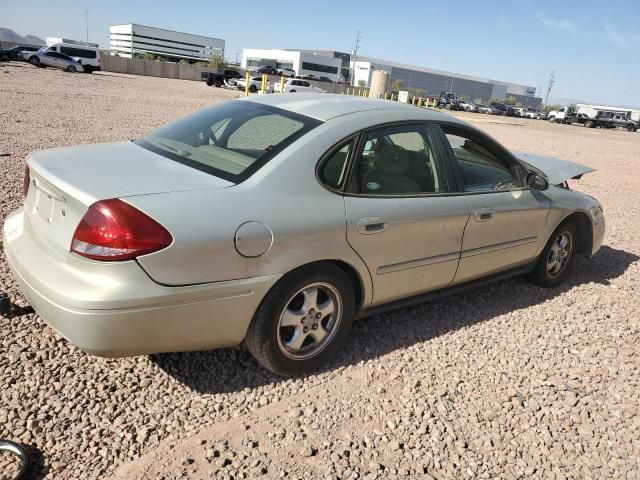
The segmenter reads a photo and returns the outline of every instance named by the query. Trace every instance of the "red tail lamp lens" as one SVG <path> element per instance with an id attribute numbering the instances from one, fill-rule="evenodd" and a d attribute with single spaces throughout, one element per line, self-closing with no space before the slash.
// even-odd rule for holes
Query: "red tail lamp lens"
<path id="1" fill-rule="evenodd" d="M 173 239 L 171 235 L 164 227 L 144 213 L 124 201 L 117 199 L 110 199 L 96 202 L 92 205 L 79 223 L 72 240 L 71 251 L 91 259 L 106 261 L 118 261 L 130 259 L 164 249 L 172 243 Z"/>

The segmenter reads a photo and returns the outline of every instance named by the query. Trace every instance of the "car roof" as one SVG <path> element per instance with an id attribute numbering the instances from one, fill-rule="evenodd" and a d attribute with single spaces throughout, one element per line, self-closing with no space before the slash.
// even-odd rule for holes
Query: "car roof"
<path id="1" fill-rule="evenodd" d="M 280 94 L 245 97 L 239 101 L 248 101 L 275 107 L 324 121 L 337 117 L 345 115 L 371 111 L 406 112 L 408 119 L 418 119 L 465 124 L 465 122 L 459 120 L 452 116 L 432 110 L 387 100 L 380 100 L 340 94 L 320 93 L 298 93 L 294 94 Z"/>

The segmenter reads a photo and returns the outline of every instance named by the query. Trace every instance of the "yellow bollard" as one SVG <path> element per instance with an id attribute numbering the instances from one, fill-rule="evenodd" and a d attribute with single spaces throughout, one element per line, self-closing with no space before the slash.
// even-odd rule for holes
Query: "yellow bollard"
<path id="1" fill-rule="evenodd" d="M 247 71 L 246 76 L 246 77 L 245 96 L 249 96 L 249 90 L 250 76 L 250 72 Z"/>
<path id="2" fill-rule="evenodd" d="M 266 74 L 262 74 L 261 89 L 261 93 L 264 94 L 266 93 L 267 87 L 267 78 L 268 78 Z"/>
<path id="3" fill-rule="evenodd" d="M 422 97 L 419 97 L 418 102 L 418 106 L 421 107 L 423 106 L 423 101 Z"/>
<path id="4" fill-rule="evenodd" d="M 285 79 L 284 81 L 284 76 L 281 76 L 280 83 L 280 93 L 284 93 L 284 85 Z"/>
<path id="5" fill-rule="evenodd" d="M 389 93 L 385 92 L 384 97 L 385 100 L 388 100 L 388 94 Z"/>

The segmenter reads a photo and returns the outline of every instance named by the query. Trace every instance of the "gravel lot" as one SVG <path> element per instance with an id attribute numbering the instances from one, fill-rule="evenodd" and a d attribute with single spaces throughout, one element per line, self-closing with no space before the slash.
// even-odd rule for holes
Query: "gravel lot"
<path id="1" fill-rule="evenodd" d="M 556 125 L 538 121 L 502 119 L 466 113 L 466 117 L 510 147 L 577 161 L 599 169 L 571 185 L 597 197 L 603 204 L 609 227 L 604 247 L 595 259 L 578 259 L 571 283 L 557 290 L 542 290 L 517 279 L 358 322 L 338 359 L 323 372 L 303 379 L 280 380 L 261 369 L 243 348 L 112 360 L 89 357 L 60 338 L 36 316 L 0 321 L 0 436 L 24 442 L 41 452 L 42 475 L 52 479 L 117 478 L 398 478 L 640 478 L 640 291 L 640 201 L 640 134 Z M 185 113 L 238 95 L 193 82 L 118 75 L 75 75 L 18 64 L 0 65 L 0 146 L 2 173 L 0 187 L 1 220 L 21 203 L 23 159 L 30 150 L 134 138 Z M 0 289 L 22 299 L 3 258 L 0 264 Z"/>

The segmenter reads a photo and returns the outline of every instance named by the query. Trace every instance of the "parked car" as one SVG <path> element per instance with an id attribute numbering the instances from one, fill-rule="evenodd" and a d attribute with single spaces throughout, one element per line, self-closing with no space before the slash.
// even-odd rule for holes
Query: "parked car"
<path id="1" fill-rule="evenodd" d="M 477 112 L 478 108 L 475 103 L 472 102 L 468 100 L 461 100 L 460 99 L 459 104 L 460 109 L 469 112 Z"/>
<path id="2" fill-rule="evenodd" d="M 541 114 L 542 112 L 538 109 L 528 107 L 524 113 L 525 118 L 535 119 L 539 119 L 541 118 Z"/>
<path id="3" fill-rule="evenodd" d="M 317 80 L 321 82 L 330 83 L 334 83 L 334 81 L 327 77 L 323 76 L 322 76 L 317 79 Z"/>
<path id="4" fill-rule="evenodd" d="M 290 68 L 286 67 L 283 67 L 279 69 L 278 68 L 277 73 L 278 75 L 288 77 L 294 77 L 296 74 L 294 70 Z"/>
<path id="5" fill-rule="evenodd" d="M 249 91 L 254 93 L 262 88 L 262 79 L 261 75 L 256 77 L 251 77 L 249 84 Z M 240 90 L 246 90 L 246 78 L 236 80 L 236 87 Z M 273 86 L 270 81 L 267 85 L 267 93 L 271 93 L 273 90 Z"/>
<path id="6" fill-rule="evenodd" d="M 505 104 L 496 102 L 491 102 L 491 106 L 500 111 L 502 115 L 511 116 L 515 116 L 514 108 L 510 106 Z"/>
<path id="7" fill-rule="evenodd" d="M 274 92 L 281 93 L 309 92 L 320 93 L 326 92 L 324 90 L 318 87 L 314 86 L 309 82 L 305 80 L 295 79 L 290 79 L 285 81 L 283 85 L 284 92 L 281 91 L 281 86 L 280 82 L 276 82 L 273 87 Z"/>
<path id="8" fill-rule="evenodd" d="M 478 107 L 478 112 L 480 113 L 492 115 L 501 115 L 502 113 L 501 111 L 497 109 L 490 105 L 479 104 L 477 107 Z"/>
<path id="9" fill-rule="evenodd" d="M 279 375 L 307 373 L 330 360 L 346 339 L 352 320 L 461 289 L 518 274 L 543 287 L 556 287 L 569 277 L 575 255 L 593 256 L 601 247 L 606 222 L 596 199 L 568 188 L 566 182 L 593 169 L 570 162 L 510 151 L 473 126 L 446 114 L 392 102 L 327 94 L 309 95 L 302 102 L 295 96 L 267 96 L 224 102 L 193 114 L 134 141 L 36 151 L 26 157 L 24 206 L 7 216 L 3 231 L 4 254 L 18 284 L 37 313 L 66 339 L 84 350 L 104 357 L 230 347 L 243 342 L 262 365 Z"/>
<path id="10" fill-rule="evenodd" d="M 243 78 L 242 74 L 236 70 L 232 69 L 225 69 L 220 71 L 215 72 L 211 72 L 205 71 L 201 72 L 201 81 L 206 82 L 208 86 L 212 86 L 221 87 L 227 82 L 232 79 L 238 79 Z"/>
<path id="11" fill-rule="evenodd" d="M 33 52 L 38 50 L 38 47 L 19 46 L 15 46 L 8 49 L 0 49 L 0 61 L 23 60 L 23 55 L 22 57 L 23 52 Z"/>
<path id="12" fill-rule="evenodd" d="M 76 60 L 64 54 L 53 51 L 39 51 L 35 52 L 29 52 L 28 57 L 28 62 L 37 67 L 47 67 L 60 68 L 70 73 L 81 72 L 83 71 L 83 66 Z"/>
<path id="13" fill-rule="evenodd" d="M 521 117 L 521 118 L 525 117 L 525 109 L 521 107 L 514 107 L 513 109 L 515 117 Z"/>
<path id="14" fill-rule="evenodd" d="M 278 73 L 277 69 L 273 66 L 269 65 L 266 65 L 262 66 L 256 70 L 256 74 L 262 74 L 275 75 Z"/>

